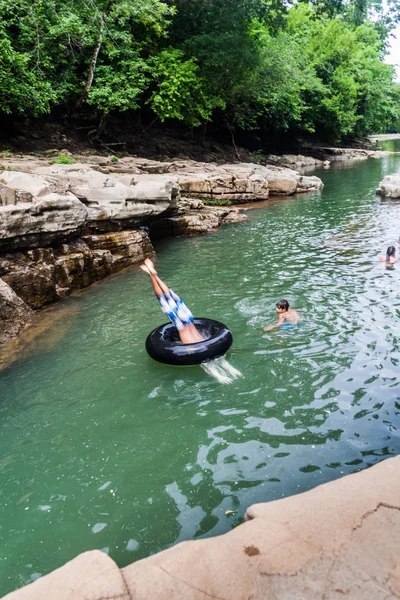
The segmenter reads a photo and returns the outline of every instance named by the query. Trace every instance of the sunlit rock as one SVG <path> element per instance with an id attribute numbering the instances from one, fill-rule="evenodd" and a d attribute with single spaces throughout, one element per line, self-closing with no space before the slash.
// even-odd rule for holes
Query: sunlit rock
<path id="1" fill-rule="evenodd" d="M 49 243 L 53 240 L 77 231 L 85 224 L 87 217 L 87 209 L 77 198 L 67 190 L 67 186 L 55 178 L 51 178 L 19 172 L 3 171 L 0 174 L 0 249 L 31 247 Z"/>
<path id="2" fill-rule="evenodd" d="M 377 190 L 377 194 L 378 194 L 384 197 L 395 198 L 400 198 L 400 175 L 391 175 L 387 176 L 381 181 Z"/>
<path id="3" fill-rule="evenodd" d="M 37 173 L 54 176 L 67 185 L 71 192 L 89 209 L 88 220 L 90 221 L 110 219 L 114 220 L 129 221 L 159 214 L 173 206 L 179 194 L 179 188 L 177 184 L 172 178 L 158 175 L 151 176 L 143 174 L 139 177 L 126 174 L 106 174 L 92 168 L 88 165 L 53 165 L 36 169 Z"/>

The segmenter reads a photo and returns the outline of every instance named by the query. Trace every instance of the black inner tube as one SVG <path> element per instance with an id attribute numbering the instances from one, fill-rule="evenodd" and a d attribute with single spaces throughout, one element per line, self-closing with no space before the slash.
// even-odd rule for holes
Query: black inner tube
<path id="1" fill-rule="evenodd" d="M 150 357 L 159 362 L 172 365 L 195 365 L 224 355 L 232 344 L 233 340 L 232 333 L 223 323 L 211 319 L 201 318 L 197 318 L 193 321 L 200 334 L 204 337 L 203 341 L 193 344 L 182 344 L 180 341 L 178 331 L 172 323 L 165 324 L 153 330 L 148 336 L 146 340 L 146 349 Z"/>

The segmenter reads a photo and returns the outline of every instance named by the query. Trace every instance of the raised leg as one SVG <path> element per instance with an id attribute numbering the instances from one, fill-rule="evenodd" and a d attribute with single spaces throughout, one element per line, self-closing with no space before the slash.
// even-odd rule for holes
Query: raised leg
<path id="1" fill-rule="evenodd" d="M 168 302 L 165 296 L 171 296 L 171 290 L 158 276 L 153 263 L 150 259 L 146 259 L 145 264 L 140 266 L 142 270 L 150 275 L 151 282 L 155 293 L 160 302 L 161 307 L 164 313 L 169 317 L 176 327 L 182 344 L 191 344 L 203 341 L 203 337 L 202 337 L 193 323 L 183 322 L 184 317 L 179 318 L 180 315 L 178 314 L 179 308 L 176 303 L 176 309 L 166 306 Z M 175 302 L 170 297 L 170 300 L 175 307 Z M 174 294 L 172 295 L 179 300 L 181 300 Z"/>
<path id="2" fill-rule="evenodd" d="M 141 265 L 140 267 L 142 270 L 150 275 L 151 282 L 155 293 L 158 298 L 163 296 L 164 294 L 163 288 L 160 286 L 157 275 L 152 273 L 145 265 Z"/>
<path id="3" fill-rule="evenodd" d="M 170 288 L 159 278 L 156 270 L 155 270 L 153 261 L 147 257 L 144 262 L 145 267 L 147 267 L 147 271 L 150 275 L 153 284 L 153 288 L 155 289 L 155 285 L 162 290 L 161 295 L 164 293 L 170 294 Z M 156 295 L 158 296 L 160 295 L 156 291 Z M 142 265 L 141 267 L 144 271 L 145 270 Z"/>

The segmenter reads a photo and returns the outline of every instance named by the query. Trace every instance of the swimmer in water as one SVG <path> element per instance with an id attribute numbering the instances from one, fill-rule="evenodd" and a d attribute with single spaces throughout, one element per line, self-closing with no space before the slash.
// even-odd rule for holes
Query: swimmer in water
<path id="1" fill-rule="evenodd" d="M 203 337 L 200 334 L 194 324 L 194 317 L 182 299 L 169 288 L 158 276 L 157 272 L 154 267 L 154 263 L 149 259 L 146 259 L 140 267 L 143 271 L 149 274 L 150 276 L 154 291 L 160 304 L 161 308 L 164 313 L 171 321 L 178 331 L 179 336 L 182 344 L 191 344 L 203 341 Z"/>
<path id="2" fill-rule="evenodd" d="M 282 298 L 276 305 L 276 310 L 279 315 L 277 323 L 268 327 L 264 328 L 264 331 L 268 331 L 281 326 L 287 323 L 294 325 L 301 323 L 302 319 L 295 309 L 290 309 L 288 301 Z"/>
<path id="3" fill-rule="evenodd" d="M 396 250 L 395 246 L 389 246 L 386 252 L 386 256 L 381 256 L 379 261 L 388 264 L 393 264 L 395 263 L 399 260 L 396 256 Z"/>

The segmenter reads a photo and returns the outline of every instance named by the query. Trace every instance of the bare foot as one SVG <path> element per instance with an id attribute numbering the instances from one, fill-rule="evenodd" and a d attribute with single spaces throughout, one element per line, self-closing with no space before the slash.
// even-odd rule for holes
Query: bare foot
<path id="1" fill-rule="evenodd" d="M 152 260 L 148 258 L 146 258 L 144 262 L 144 263 L 148 269 L 150 273 L 155 274 L 157 274 L 157 272 L 154 267 L 154 264 Z"/>
<path id="2" fill-rule="evenodd" d="M 140 269 L 149 274 L 150 276 L 150 271 L 147 266 L 143 265 L 140 265 Z"/>

